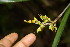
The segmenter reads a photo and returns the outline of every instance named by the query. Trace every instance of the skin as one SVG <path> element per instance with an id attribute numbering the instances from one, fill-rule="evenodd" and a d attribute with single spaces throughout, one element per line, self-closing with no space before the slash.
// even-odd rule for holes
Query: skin
<path id="1" fill-rule="evenodd" d="M 36 40 L 36 36 L 32 33 L 29 34 L 24 37 L 18 42 L 12 47 L 28 47 Z M 18 34 L 16 33 L 12 33 L 6 36 L 2 39 L 0 41 L 0 47 L 11 47 L 13 43 L 17 40 L 18 36 Z"/>

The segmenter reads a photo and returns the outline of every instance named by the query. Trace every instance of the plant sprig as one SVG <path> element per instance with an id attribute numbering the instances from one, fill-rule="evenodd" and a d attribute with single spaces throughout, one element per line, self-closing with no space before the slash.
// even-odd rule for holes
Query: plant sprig
<path id="1" fill-rule="evenodd" d="M 34 16 L 34 20 L 27 20 L 29 21 L 24 20 L 24 22 L 30 23 L 34 23 L 40 25 L 38 29 L 37 28 L 37 33 L 43 30 L 43 28 L 47 25 L 49 25 L 49 29 L 53 31 L 55 30 L 56 31 L 57 30 L 56 23 L 53 23 L 53 21 L 50 21 L 52 20 L 45 15 L 46 16 L 44 16 L 40 14 L 39 13 L 40 18 L 44 21 L 42 22 L 41 22 L 36 18 Z"/>
<path id="2" fill-rule="evenodd" d="M 24 20 L 24 22 L 30 23 L 34 23 L 40 25 L 38 29 L 37 30 L 37 34 L 40 30 L 41 32 L 45 26 L 48 25 L 49 25 L 49 29 L 53 31 L 55 30 L 56 33 L 57 29 L 56 24 L 57 21 L 64 13 L 70 5 L 69 3 L 68 5 L 60 15 L 53 21 L 45 15 L 46 16 L 44 16 L 40 14 L 39 13 L 40 18 L 44 21 L 42 22 L 41 22 L 36 18 L 34 16 L 34 20 L 27 20 L 29 21 Z"/>

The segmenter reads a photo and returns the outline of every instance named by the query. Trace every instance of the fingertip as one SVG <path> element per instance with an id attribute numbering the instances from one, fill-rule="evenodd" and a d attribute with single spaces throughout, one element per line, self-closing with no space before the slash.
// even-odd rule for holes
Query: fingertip
<path id="1" fill-rule="evenodd" d="M 32 33 L 31 33 L 27 35 L 22 39 L 21 40 L 24 44 L 25 45 L 28 47 L 36 40 L 36 36 Z"/>
<path id="2" fill-rule="evenodd" d="M 35 34 L 31 33 L 26 36 L 30 36 L 34 38 L 35 40 L 36 38 Z"/>
<path id="3" fill-rule="evenodd" d="M 31 33 L 29 34 L 24 37 L 15 45 L 13 46 L 15 47 L 19 47 L 17 46 L 22 47 L 28 47 L 32 44 L 33 44 L 36 39 L 36 38 L 35 34 Z M 21 44 L 21 45 L 20 46 L 20 44 Z"/>

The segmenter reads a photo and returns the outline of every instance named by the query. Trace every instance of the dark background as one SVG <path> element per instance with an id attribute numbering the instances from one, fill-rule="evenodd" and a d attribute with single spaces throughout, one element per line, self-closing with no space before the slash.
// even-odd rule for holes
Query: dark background
<path id="1" fill-rule="evenodd" d="M 15 32 L 19 34 L 19 37 L 17 41 L 16 42 L 20 40 L 21 38 L 30 33 L 33 33 L 35 30 L 36 32 L 36 30 L 39 26 L 40 25 L 33 24 L 29 24 L 24 22 L 24 20 L 31 20 L 35 17 L 40 21 L 42 21 L 38 15 L 39 14 L 46 15 L 52 19 L 53 20 L 61 13 L 68 4 L 70 0 L 52 0 L 54 1 L 50 0 L 30 0 L 32 1 L 22 2 L 8 3 L 6 3 L 0 4 L 0 39 L 9 34 Z M 44 31 L 42 31 L 37 34 L 36 33 L 37 38 L 33 45 L 29 46 L 32 47 L 51 47 L 53 42 L 53 40 L 55 36 L 56 32 L 53 31 L 53 32 L 47 28 L 49 27 L 47 26 L 42 30 Z M 70 20 L 69 22 L 70 18 L 68 18 L 68 20 L 66 24 L 62 35 L 60 41 L 58 45 L 58 47 L 70 47 Z M 63 17 L 63 15 L 57 22 L 57 27 L 59 27 L 61 21 Z"/>

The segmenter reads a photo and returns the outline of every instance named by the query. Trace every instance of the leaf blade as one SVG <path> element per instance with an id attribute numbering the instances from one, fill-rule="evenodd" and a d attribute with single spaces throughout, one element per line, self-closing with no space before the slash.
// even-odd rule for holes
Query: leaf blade
<path id="1" fill-rule="evenodd" d="M 57 47 L 59 41 L 63 31 L 68 18 L 70 13 L 70 6 L 66 11 L 62 20 L 57 32 L 53 42 L 52 47 Z"/>

